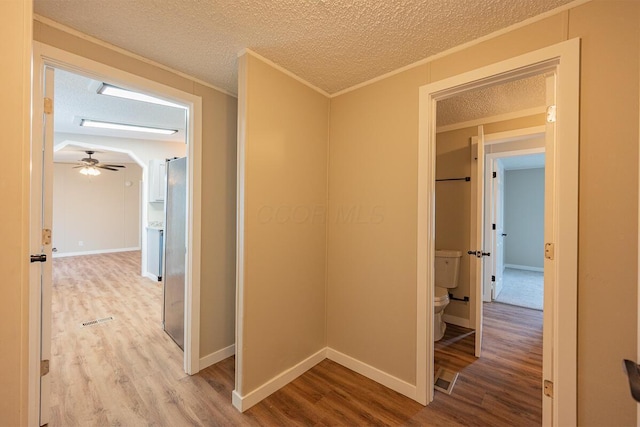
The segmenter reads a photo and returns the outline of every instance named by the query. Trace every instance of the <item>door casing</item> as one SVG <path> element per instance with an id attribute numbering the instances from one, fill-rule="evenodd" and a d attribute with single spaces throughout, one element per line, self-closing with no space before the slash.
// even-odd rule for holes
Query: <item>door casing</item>
<path id="1" fill-rule="evenodd" d="M 554 397 L 549 411 L 544 405 L 543 424 L 575 425 L 577 421 L 577 251 L 578 185 L 579 96 L 580 40 L 576 38 L 420 87 L 419 102 L 418 193 L 417 255 L 416 400 L 426 405 L 433 400 L 433 358 L 434 354 L 433 329 L 433 309 L 435 237 L 435 168 L 436 102 L 469 90 L 494 85 L 548 72 L 556 74 L 558 120 L 555 128 L 556 144 L 554 148 L 554 196 L 557 203 L 553 220 L 554 240 L 556 258 L 554 272 L 555 283 L 562 284 L 553 289 L 555 303 L 550 314 L 553 320 L 553 354 L 543 356 L 543 365 L 553 366 Z"/>
<path id="2" fill-rule="evenodd" d="M 495 272 L 496 259 L 498 256 L 496 237 L 492 235 L 493 231 L 491 225 L 495 220 L 496 197 L 498 197 L 494 189 L 491 174 L 496 171 L 499 177 L 500 172 L 496 170 L 498 161 L 505 158 L 514 157 L 531 154 L 537 154 L 544 153 L 544 147 L 537 148 L 524 148 L 519 150 L 495 152 L 485 152 L 485 158 L 486 164 L 484 185 L 485 189 L 485 238 L 488 243 L 484 246 L 490 251 L 491 255 L 489 262 L 492 267 L 486 269 L 484 273 L 482 286 L 483 292 L 483 301 L 488 302 L 492 300 L 490 296 L 491 292 L 490 285 L 492 275 L 496 276 L 497 282 L 499 274 Z M 544 138 L 545 131 L 544 126 L 521 129 L 514 131 L 495 134 L 489 134 L 485 135 L 485 146 L 493 144 L 506 143 L 529 138 Z"/>
<path id="3" fill-rule="evenodd" d="M 43 87 L 45 66 L 81 74 L 99 80 L 106 80 L 122 87 L 141 90 L 188 106 L 187 155 L 189 159 L 188 174 L 188 233 L 187 237 L 188 245 L 187 281 L 186 290 L 184 371 L 191 376 L 199 371 L 200 357 L 200 325 L 201 207 L 202 133 L 202 101 L 200 97 L 80 56 L 68 52 L 39 42 L 33 42 L 33 82 L 32 105 L 33 117 L 41 117 L 43 113 Z M 43 329 L 41 312 L 42 304 L 39 281 L 30 276 L 29 303 L 29 385 L 28 419 L 38 421 L 40 408 L 40 341 Z M 32 126 L 31 157 L 43 152 L 42 123 L 34 119 Z M 32 193 L 31 217 L 42 211 L 42 207 Z M 40 226 L 34 227 L 33 219 L 30 228 L 32 239 L 41 234 Z M 37 180 L 39 173 L 35 173 L 32 178 Z M 32 188 L 39 183 L 32 181 Z M 29 275 L 35 274 L 32 267 Z M 53 147 L 47 147 L 52 153 Z"/>

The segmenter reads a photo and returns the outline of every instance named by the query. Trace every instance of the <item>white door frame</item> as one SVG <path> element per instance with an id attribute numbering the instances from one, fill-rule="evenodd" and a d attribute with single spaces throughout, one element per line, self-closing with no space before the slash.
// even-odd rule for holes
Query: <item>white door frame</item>
<path id="1" fill-rule="evenodd" d="M 122 87 L 141 90 L 165 99 L 188 105 L 187 153 L 189 160 L 188 183 L 188 243 L 186 292 L 184 369 L 187 374 L 192 375 L 199 371 L 200 324 L 201 208 L 202 130 L 202 101 L 200 97 L 83 57 L 37 42 L 33 42 L 33 80 L 32 117 L 43 117 L 43 84 L 45 67 L 62 69 L 100 80 L 106 80 Z M 40 287 L 33 284 L 40 281 L 30 280 L 29 313 L 29 397 L 28 408 L 30 420 L 38 420 L 40 407 L 40 368 L 41 306 Z M 38 120 L 33 120 L 31 145 L 32 165 L 34 153 L 41 153 L 43 149 L 42 135 L 43 135 L 42 123 Z M 33 217 L 41 207 L 36 201 L 31 207 Z M 39 236 L 42 232 L 31 225 L 30 230 L 31 235 Z"/>
<path id="2" fill-rule="evenodd" d="M 551 359 L 543 357 L 543 364 L 554 366 L 553 374 L 554 392 L 551 414 L 543 413 L 543 420 L 554 425 L 575 425 L 577 421 L 577 252 L 579 100 L 580 39 L 573 39 L 420 87 L 419 100 L 419 144 L 418 151 L 417 298 L 416 377 L 417 401 L 426 404 L 433 400 L 433 384 L 434 376 L 433 311 L 435 232 L 435 174 L 436 102 L 471 89 L 503 83 L 550 71 L 557 75 L 557 114 L 554 172 L 555 182 L 554 193 L 557 203 L 554 221 L 555 267 L 555 305 L 552 310 L 554 350 Z"/>
<path id="3" fill-rule="evenodd" d="M 486 245 L 492 255 L 489 259 L 492 265 L 491 269 L 486 269 L 483 276 L 482 288 L 483 302 L 491 301 L 491 298 L 487 299 L 488 289 L 491 275 L 495 270 L 497 251 L 496 241 L 491 225 L 495 216 L 495 203 L 496 193 L 491 181 L 492 175 L 497 169 L 496 167 L 498 160 L 511 157 L 515 157 L 532 154 L 537 154 L 544 153 L 545 147 L 540 147 L 536 148 L 524 148 L 515 150 L 496 152 L 485 152 L 485 161 L 486 161 L 484 182 L 485 190 L 485 240 L 491 236 L 491 245 Z M 513 131 L 485 135 L 485 146 L 500 143 L 507 143 L 525 139 L 544 138 L 545 134 L 545 126 L 520 129 Z"/>

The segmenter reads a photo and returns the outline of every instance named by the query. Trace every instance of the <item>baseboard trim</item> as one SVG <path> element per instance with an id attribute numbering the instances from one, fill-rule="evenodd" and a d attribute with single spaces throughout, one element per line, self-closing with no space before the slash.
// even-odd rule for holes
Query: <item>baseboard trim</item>
<path id="1" fill-rule="evenodd" d="M 326 357 L 331 360 L 370 379 L 379 383 L 389 388 L 414 400 L 417 398 L 417 390 L 416 386 L 398 378 L 356 359 L 331 348 L 327 348 L 327 353 Z"/>
<path id="2" fill-rule="evenodd" d="M 232 405 L 242 413 L 273 393 L 286 385 L 322 361 L 327 357 L 327 349 L 323 348 L 301 362 L 278 375 L 256 389 L 243 396 L 239 394 L 234 390 L 232 394 Z"/>
<path id="3" fill-rule="evenodd" d="M 201 358 L 199 364 L 200 370 L 204 369 L 217 363 L 235 354 L 235 344 L 234 344 L 222 349 L 209 354 Z"/>
<path id="4" fill-rule="evenodd" d="M 445 313 L 442 317 L 446 324 L 447 323 L 466 328 L 471 328 L 469 319 L 467 319 L 451 315 L 449 315 Z"/>
<path id="5" fill-rule="evenodd" d="M 541 267 L 535 267 L 522 265 L 508 264 L 504 264 L 504 268 L 509 268 L 521 270 L 532 271 L 538 272 L 542 272 L 545 270 Z"/>
<path id="6" fill-rule="evenodd" d="M 157 282 L 161 281 L 158 277 L 148 272 L 147 272 L 142 275 L 147 278 L 148 278 L 153 281 Z"/>
<path id="7" fill-rule="evenodd" d="M 76 256 L 90 255 L 123 252 L 138 251 L 142 249 L 139 247 L 131 247 L 129 248 L 123 248 L 109 249 L 95 250 L 79 252 L 70 252 L 62 253 L 56 252 L 52 254 L 52 258 L 58 258 Z"/>

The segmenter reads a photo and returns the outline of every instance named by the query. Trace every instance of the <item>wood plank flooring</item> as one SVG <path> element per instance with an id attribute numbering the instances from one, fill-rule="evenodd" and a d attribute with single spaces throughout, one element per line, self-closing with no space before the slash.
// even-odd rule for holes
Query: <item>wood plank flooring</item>
<path id="1" fill-rule="evenodd" d="M 452 396 L 437 392 L 433 404 L 425 407 L 329 360 L 324 361 L 285 387 L 242 414 L 231 406 L 231 393 L 234 387 L 234 357 L 229 358 L 192 376 L 185 375 L 182 368 L 182 352 L 161 329 L 162 286 L 139 275 L 140 252 L 123 253 L 54 259 L 51 422 L 51 426 L 155 425 L 160 426 L 218 426 L 237 425 L 260 426 L 354 426 L 369 425 L 462 426 L 541 425 L 541 360 L 542 312 L 494 303 L 485 304 L 484 356 L 477 360 L 473 355 L 474 335 L 472 331 L 449 325 L 444 338 L 436 344 L 436 366 L 460 371 Z M 113 316 L 115 320 L 83 328 L 81 322 Z"/>

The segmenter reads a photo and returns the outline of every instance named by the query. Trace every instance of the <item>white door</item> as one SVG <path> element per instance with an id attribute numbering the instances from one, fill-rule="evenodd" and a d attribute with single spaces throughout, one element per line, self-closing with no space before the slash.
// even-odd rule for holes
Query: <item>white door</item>
<path id="1" fill-rule="evenodd" d="M 30 243 L 31 261 L 30 278 L 32 289 L 39 289 L 39 312 L 41 329 L 40 342 L 40 380 L 39 395 L 40 409 L 39 424 L 44 425 L 49 422 L 50 412 L 50 376 L 48 372 L 48 366 L 51 356 L 51 300 L 52 278 L 52 249 L 51 240 L 52 218 L 52 188 L 53 124 L 53 95 L 54 69 L 46 67 L 43 81 L 33 83 L 43 85 L 42 91 L 35 91 L 45 94 L 45 99 L 34 100 L 34 130 L 32 148 L 31 190 Z"/>
<path id="2" fill-rule="evenodd" d="M 504 190 L 504 167 L 499 159 L 488 156 L 486 157 L 487 164 L 484 183 L 485 191 L 485 231 L 486 247 L 490 248 L 490 256 L 485 266 L 483 288 L 483 302 L 489 302 L 494 301 L 502 288 L 503 282 L 502 283 L 504 266 L 503 258 L 504 250 L 503 200 Z"/>
<path id="3" fill-rule="evenodd" d="M 472 229 L 471 243 L 472 249 L 476 251 L 476 256 L 471 255 L 471 259 L 470 263 L 472 275 L 472 279 L 475 285 L 476 314 L 475 323 L 476 327 L 475 342 L 475 356 L 479 358 L 481 354 L 482 334 L 482 325 L 483 311 L 482 303 L 483 297 L 482 292 L 483 266 L 485 258 L 484 237 L 484 165 L 485 158 L 484 153 L 484 131 L 482 125 L 478 127 L 478 137 L 474 139 L 475 147 L 472 147 L 472 152 L 475 152 L 475 174 L 472 175 L 472 180 L 475 180 L 476 193 L 474 198 L 476 203 L 475 210 L 476 214 L 475 225 Z"/>
<path id="4" fill-rule="evenodd" d="M 491 257 L 492 261 L 495 279 L 493 284 L 492 295 L 491 299 L 494 300 L 498 296 L 502 289 L 503 283 L 504 261 L 504 239 L 507 235 L 504 228 L 504 166 L 500 160 L 495 160 L 495 166 L 496 178 L 492 180 L 493 185 L 494 203 L 493 209 L 495 229 L 494 235 L 495 243 Z"/>

